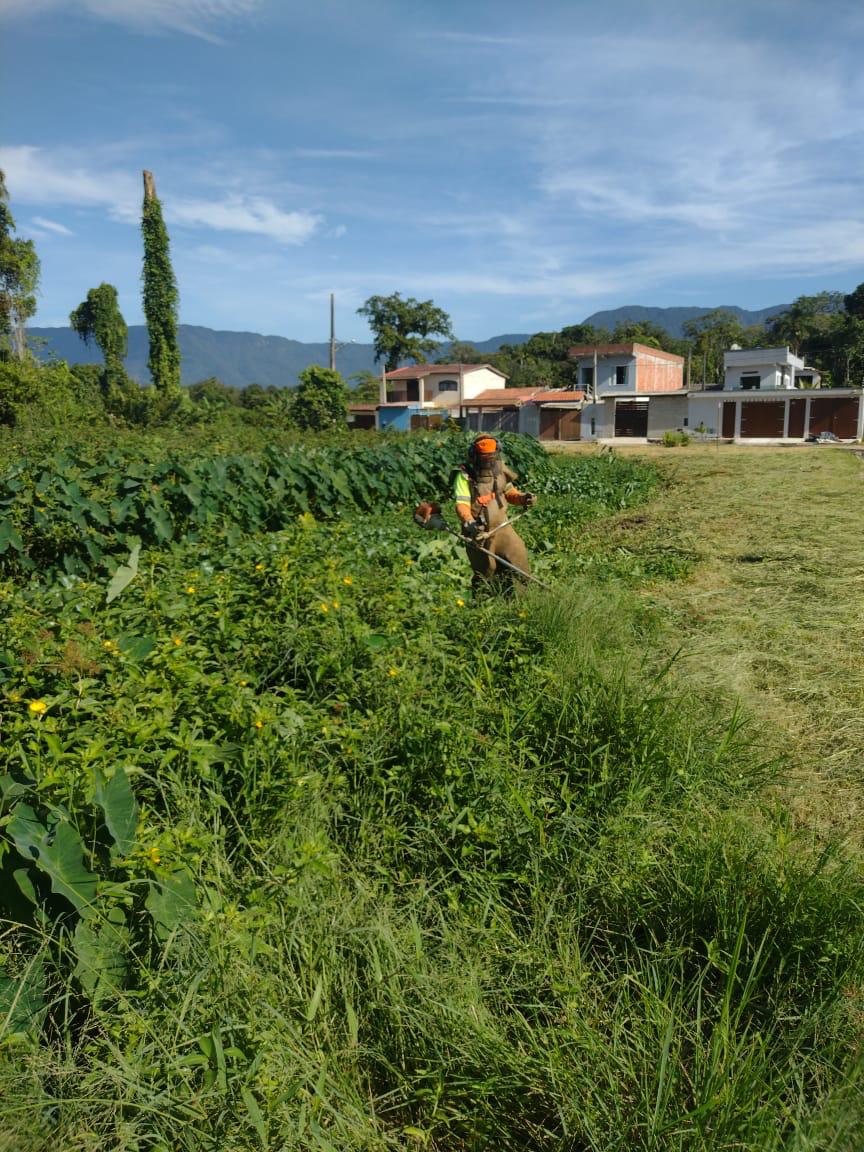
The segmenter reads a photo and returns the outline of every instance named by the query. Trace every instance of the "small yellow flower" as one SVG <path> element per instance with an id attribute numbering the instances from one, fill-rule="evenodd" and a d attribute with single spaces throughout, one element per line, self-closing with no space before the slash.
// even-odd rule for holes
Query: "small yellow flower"
<path id="1" fill-rule="evenodd" d="M 390 667 L 388 671 L 388 676 L 392 678 L 399 675 L 399 670 L 395 667 Z"/>
<path id="2" fill-rule="evenodd" d="M 322 602 L 319 607 L 322 613 L 327 613 L 329 610 L 329 605 Z"/>
<path id="3" fill-rule="evenodd" d="M 263 728 L 263 721 L 259 719 L 255 721 L 255 728 L 259 730 Z"/>
<path id="4" fill-rule="evenodd" d="M 342 580 L 343 584 L 348 585 L 352 585 L 353 581 L 351 576 L 345 576 Z"/>
<path id="5" fill-rule="evenodd" d="M 193 585 L 188 585 L 186 588 L 186 593 L 193 596 L 196 592 L 196 587 Z"/>
<path id="6" fill-rule="evenodd" d="M 109 639 L 103 642 L 103 648 L 108 651 L 114 650 L 115 646 L 113 641 Z"/>
<path id="7" fill-rule="evenodd" d="M 256 571 L 260 571 L 264 570 L 264 566 L 265 567 L 263 563 L 259 563 L 255 565 L 255 569 Z"/>
<path id="8" fill-rule="evenodd" d="M 241 679 L 239 682 L 240 686 L 244 687 L 247 686 L 248 682 L 246 679 Z"/>
<path id="9" fill-rule="evenodd" d="M 153 845 L 148 852 L 150 864 L 157 865 L 161 862 L 161 855 L 157 846 Z"/>
<path id="10" fill-rule="evenodd" d="M 15 703 L 20 702 L 21 698 L 20 693 L 12 691 L 9 695 L 10 702 Z"/>
<path id="11" fill-rule="evenodd" d="M 521 619 L 525 619 L 527 616 L 527 612 L 523 610 L 519 611 L 518 616 Z"/>
<path id="12" fill-rule="evenodd" d="M 465 602 L 462 598 L 457 598 L 456 601 L 456 606 L 460 608 L 464 607 L 465 606 Z"/>
<path id="13" fill-rule="evenodd" d="M 173 640 L 174 645 L 178 647 L 182 645 L 182 640 L 178 637 L 174 637 Z"/>
<path id="14" fill-rule="evenodd" d="M 29 701 L 28 709 L 31 714 L 37 716 L 43 715 L 47 710 L 47 704 L 41 699 Z"/>
<path id="15" fill-rule="evenodd" d="M 340 604 L 338 600 L 333 600 L 332 602 L 332 606 L 334 610 L 339 610 L 340 606 Z"/>

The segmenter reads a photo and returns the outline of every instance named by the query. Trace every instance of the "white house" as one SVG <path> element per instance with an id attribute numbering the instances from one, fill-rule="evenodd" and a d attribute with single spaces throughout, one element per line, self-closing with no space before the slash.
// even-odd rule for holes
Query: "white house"
<path id="1" fill-rule="evenodd" d="M 776 391 L 791 390 L 802 386 L 805 379 L 809 387 L 817 388 L 821 379 L 817 370 L 807 366 L 802 359 L 792 354 L 788 347 L 746 349 L 734 348 L 724 353 L 724 391 Z"/>

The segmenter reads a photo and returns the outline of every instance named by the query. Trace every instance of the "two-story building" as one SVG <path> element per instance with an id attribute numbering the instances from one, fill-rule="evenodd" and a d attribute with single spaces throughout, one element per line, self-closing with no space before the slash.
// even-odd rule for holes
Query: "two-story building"
<path id="1" fill-rule="evenodd" d="M 420 364 L 399 368 L 384 374 L 381 383 L 377 426 L 407 431 L 419 427 L 434 427 L 448 417 L 460 418 L 464 415 L 466 404 L 483 392 L 493 388 L 503 388 L 507 379 L 506 375 L 488 364 Z"/>
<path id="2" fill-rule="evenodd" d="M 577 363 L 579 385 L 587 395 L 581 411 L 581 439 L 628 437 L 646 438 L 653 435 L 657 427 L 677 418 L 686 418 L 686 390 L 684 386 L 684 360 L 681 356 L 639 343 L 579 345 L 569 349 L 568 356 Z"/>
<path id="3" fill-rule="evenodd" d="M 799 442 L 828 431 L 841 439 L 852 440 L 864 438 L 864 406 L 860 389 L 820 389 L 820 373 L 784 347 L 742 349 L 735 347 L 724 353 L 724 372 L 722 388 L 689 393 L 688 430 L 702 431 L 706 436 L 735 441 Z"/>

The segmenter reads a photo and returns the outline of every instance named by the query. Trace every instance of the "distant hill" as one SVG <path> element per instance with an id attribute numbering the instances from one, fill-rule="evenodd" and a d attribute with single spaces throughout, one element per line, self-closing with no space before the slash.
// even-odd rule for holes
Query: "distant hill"
<path id="1" fill-rule="evenodd" d="M 243 387 L 254 382 L 262 385 L 293 386 L 300 371 L 312 364 L 329 365 L 329 343 L 304 343 L 278 336 L 266 336 L 255 333 L 226 331 L 181 324 L 179 328 L 182 380 L 187 385 L 214 376 L 229 386 Z M 593 313 L 583 322 L 612 329 L 619 320 L 648 320 L 663 327 L 673 336 L 683 336 L 682 326 L 685 321 L 714 310 L 710 308 L 654 308 L 635 305 Z M 73 364 L 99 362 L 100 355 L 97 349 L 85 345 L 71 328 L 28 328 L 28 343 L 42 360 L 53 356 Z M 364 370 L 380 373 L 380 365 L 375 365 L 373 344 L 350 343 L 337 350 L 337 367 L 345 378 Z M 132 377 L 142 382 L 149 381 L 146 362 L 148 353 L 146 329 L 143 325 L 130 326 L 126 369 Z M 529 339 L 530 334 L 506 334 L 471 343 L 479 352 L 492 354 L 504 344 L 521 344 Z M 758 324 L 781 311 L 785 305 L 748 312 L 735 306 L 727 307 L 746 325 Z M 440 353 L 446 356 L 448 345 L 442 343 Z"/>
<path id="2" fill-rule="evenodd" d="M 785 310 L 789 306 L 784 304 L 754 311 L 749 311 L 733 305 L 719 305 L 713 308 L 703 307 L 679 307 L 659 308 L 634 305 L 623 306 L 612 310 L 598 311 L 586 318 L 585 324 L 612 329 L 621 321 L 645 321 L 662 326 L 672 337 L 679 338 L 684 336 L 683 326 L 686 321 L 698 318 L 712 311 L 721 310 L 734 314 L 745 327 L 764 324 L 767 320 Z"/>

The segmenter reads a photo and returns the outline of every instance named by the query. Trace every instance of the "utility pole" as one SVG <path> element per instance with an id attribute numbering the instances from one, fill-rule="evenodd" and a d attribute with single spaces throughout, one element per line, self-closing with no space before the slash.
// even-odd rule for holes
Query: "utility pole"
<path id="1" fill-rule="evenodd" d="M 329 367 L 331 371 L 336 371 L 336 349 L 335 326 L 335 294 L 330 292 L 330 346 Z"/>

